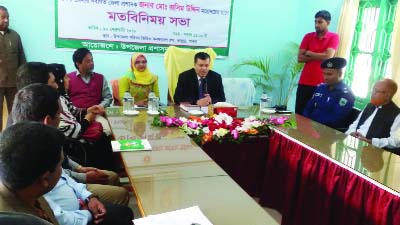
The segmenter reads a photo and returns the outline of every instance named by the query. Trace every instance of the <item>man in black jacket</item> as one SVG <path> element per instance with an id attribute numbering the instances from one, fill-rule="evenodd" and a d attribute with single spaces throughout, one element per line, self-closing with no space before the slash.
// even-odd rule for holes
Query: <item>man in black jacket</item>
<path id="1" fill-rule="evenodd" d="M 200 52 L 195 55 L 194 60 L 194 68 L 186 71 L 180 74 L 174 96 L 174 100 L 176 104 L 183 103 L 187 103 L 205 106 L 211 103 L 224 102 L 225 100 L 224 88 L 223 87 L 221 75 L 209 69 L 210 63 L 210 56 L 204 52 Z"/>
<path id="2" fill-rule="evenodd" d="M 400 147 L 400 110 L 397 105 L 393 103 L 392 99 L 397 90 L 397 85 L 392 79 L 385 79 L 377 82 L 374 86 L 371 97 L 371 101 L 360 114 L 356 120 L 352 123 L 346 133 L 356 137 L 373 145 L 380 148 L 392 149 L 396 149 Z"/>

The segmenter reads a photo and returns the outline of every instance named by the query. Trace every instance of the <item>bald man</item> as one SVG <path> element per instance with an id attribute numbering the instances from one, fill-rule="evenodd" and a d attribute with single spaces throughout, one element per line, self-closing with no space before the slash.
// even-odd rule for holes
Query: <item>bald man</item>
<path id="1" fill-rule="evenodd" d="M 392 79 L 384 79 L 376 83 L 373 88 L 370 102 L 345 133 L 356 137 L 373 145 L 380 148 L 391 149 L 395 149 L 400 147 L 400 109 L 392 100 L 393 97 L 397 90 L 397 85 Z M 400 153 L 396 149 L 395 153 Z"/>

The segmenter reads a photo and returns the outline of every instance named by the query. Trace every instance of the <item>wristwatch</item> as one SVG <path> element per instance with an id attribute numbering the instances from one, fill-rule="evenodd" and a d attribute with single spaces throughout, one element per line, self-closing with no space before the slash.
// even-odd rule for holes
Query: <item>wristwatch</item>
<path id="1" fill-rule="evenodd" d="M 85 199 L 85 203 L 88 204 L 90 200 L 90 199 L 95 198 L 99 199 L 100 198 L 96 195 L 92 194 Z"/>

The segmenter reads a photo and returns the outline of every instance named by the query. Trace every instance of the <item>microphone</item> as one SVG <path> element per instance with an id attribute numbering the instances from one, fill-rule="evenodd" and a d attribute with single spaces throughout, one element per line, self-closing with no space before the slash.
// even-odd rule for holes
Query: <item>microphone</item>
<path id="1" fill-rule="evenodd" d="M 208 94 L 207 81 L 205 78 L 202 78 L 203 80 L 202 79 L 203 83 L 203 92 L 204 94 Z"/>

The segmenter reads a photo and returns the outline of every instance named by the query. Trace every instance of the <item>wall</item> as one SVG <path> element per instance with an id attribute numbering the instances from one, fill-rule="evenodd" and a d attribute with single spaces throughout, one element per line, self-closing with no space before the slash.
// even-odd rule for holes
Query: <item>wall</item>
<path id="1" fill-rule="evenodd" d="M 312 0 L 288 0 L 284 2 L 278 1 L 255 0 L 251 1 L 235 0 L 234 4 L 231 34 L 230 53 L 229 57 L 218 59 L 214 69 L 226 77 L 240 77 L 252 72 L 247 69 L 232 72 L 233 65 L 251 57 L 266 56 L 277 56 L 289 42 L 300 42 L 304 34 L 313 30 L 314 14 L 321 9 L 326 9 L 332 13 L 332 22 L 329 30 L 336 31 L 338 18 L 343 0 L 322 0 L 318 1 Z M 54 0 L 29 1 L 25 0 L 0 0 L 0 4 L 8 8 L 10 15 L 10 27 L 16 30 L 21 35 L 28 61 L 42 61 L 48 63 L 56 62 L 65 64 L 68 71 L 75 70 L 71 59 L 73 50 L 54 49 Z M 95 71 L 105 74 L 108 80 L 117 79 L 128 69 L 130 62 L 130 54 L 124 53 L 94 52 Z M 149 68 L 160 77 L 160 86 L 161 100 L 166 103 L 167 89 L 167 82 L 162 55 L 148 55 Z M 279 62 L 273 62 L 273 70 L 280 69 Z M 294 98 L 292 98 L 289 108 L 292 108 Z"/>

